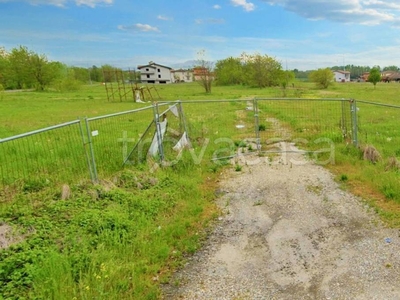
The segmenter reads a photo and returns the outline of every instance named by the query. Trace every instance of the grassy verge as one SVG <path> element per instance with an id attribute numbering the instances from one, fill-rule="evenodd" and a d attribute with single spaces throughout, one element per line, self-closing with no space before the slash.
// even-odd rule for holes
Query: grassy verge
<path id="1" fill-rule="evenodd" d="M 69 199 L 62 199 L 59 191 L 49 188 L 45 188 L 29 193 L 20 192 L 11 203 L 2 203 L 0 212 L 2 223 L 13 227 L 15 236 L 19 237 L 22 241 L 0 252 L 0 294 L 7 299 L 157 299 L 159 295 L 158 284 L 167 281 L 171 271 L 180 265 L 185 254 L 192 253 L 198 249 L 208 223 L 218 214 L 212 201 L 215 172 L 204 173 L 197 165 L 177 165 L 172 169 L 160 170 L 156 173 L 150 173 L 145 168 L 141 171 L 126 170 L 116 175 L 111 181 L 95 186 L 81 184 L 72 186 Z"/>

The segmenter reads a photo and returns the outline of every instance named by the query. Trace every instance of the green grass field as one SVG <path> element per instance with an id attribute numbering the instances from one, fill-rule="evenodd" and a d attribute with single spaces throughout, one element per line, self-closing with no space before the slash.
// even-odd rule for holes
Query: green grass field
<path id="1" fill-rule="evenodd" d="M 34 137 L 5 146 L 0 144 L 2 171 L 3 178 L 14 174 L 12 169 L 21 168 L 31 180 L 20 180 L 18 171 L 0 191 L 0 226 L 12 228 L 17 243 L 0 251 L 0 294 L 5 299 L 158 299 L 160 295 L 159 285 L 169 280 L 172 271 L 182 265 L 186 254 L 195 252 L 200 246 L 207 227 L 218 214 L 214 201 L 219 171 L 224 168 L 236 168 L 223 159 L 213 162 L 212 158 L 234 155 L 246 143 L 245 138 L 255 137 L 254 112 L 246 110 L 248 98 L 299 98 L 277 102 L 265 100 L 259 102 L 259 121 L 265 128 L 260 134 L 262 142 L 278 136 L 273 134 L 271 119 L 278 119 L 286 131 L 291 132 L 291 139 L 300 138 L 311 142 L 298 146 L 313 150 L 323 146 L 311 143 L 320 137 L 329 137 L 334 143 L 335 163 L 325 165 L 337 176 L 337 180 L 343 187 L 362 197 L 391 226 L 400 227 L 400 170 L 396 163 L 400 155 L 399 137 L 400 103 L 400 83 L 378 84 L 375 90 L 371 83 L 338 83 L 326 90 L 317 90 L 312 83 L 297 82 L 285 91 L 279 88 L 258 89 L 241 86 L 225 87 L 213 87 L 212 94 L 206 94 L 198 84 L 176 84 L 156 86 L 161 101 L 182 100 L 186 120 L 193 146 L 193 152 L 184 152 L 182 157 L 170 167 L 150 172 L 150 166 L 145 163 L 122 167 L 121 139 L 125 133 L 131 140 L 127 146 L 130 150 L 153 119 L 153 109 L 92 121 L 90 129 L 99 131 L 93 142 L 100 175 L 100 183 L 92 185 L 88 172 L 78 124 Z M 73 92 L 0 92 L 0 139 L 85 117 L 91 118 L 146 107 L 152 103 L 137 104 L 132 101 L 108 102 L 104 85 L 92 84 Z M 320 98 L 364 100 L 393 106 L 380 106 L 363 103 L 358 104 L 359 143 L 361 147 L 372 145 L 379 151 L 381 158 L 374 163 L 364 160 L 362 151 L 341 135 L 338 125 L 343 117 L 349 122 L 349 105 L 345 117 L 339 101 L 307 101 Z M 175 120 L 169 124 L 177 131 L 180 124 Z M 186 100 L 200 100 L 204 103 L 185 103 Z M 166 153 L 169 159 L 174 159 L 174 152 Z M 238 124 L 245 125 L 244 129 L 237 129 Z M 20 158 L 24 152 L 27 160 Z"/>

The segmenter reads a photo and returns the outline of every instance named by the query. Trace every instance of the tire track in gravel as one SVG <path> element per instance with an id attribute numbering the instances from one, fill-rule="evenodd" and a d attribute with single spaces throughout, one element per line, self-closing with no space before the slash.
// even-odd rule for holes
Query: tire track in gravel
<path id="1" fill-rule="evenodd" d="M 217 201 L 223 213 L 202 249 L 188 260 L 187 265 L 173 276 L 171 283 L 162 287 L 164 299 L 400 299 L 400 242 L 398 230 L 385 228 L 378 219 L 358 198 L 340 189 L 330 173 L 322 167 L 305 161 L 300 153 L 291 153 L 273 160 L 247 157 L 247 161 L 259 161 L 252 165 L 244 164 L 242 172 L 228 171 L 221 182 L 220 189 L 225 193 Z M 294 164 L 290 162 L 305 162 Z"/>

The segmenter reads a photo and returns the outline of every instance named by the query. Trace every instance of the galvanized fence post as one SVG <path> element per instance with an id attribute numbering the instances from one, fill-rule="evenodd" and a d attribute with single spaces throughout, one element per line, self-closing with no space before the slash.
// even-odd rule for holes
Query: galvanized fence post
<path id="1" fill-rule="evenodd" d="M 156 135 L 158 146 L 160 161 L 160 163 L 162 163 L 164 159 L 164 155 L 162 141 L 162 131 L 160 121 L 159 111 L 157 102 L 154 102 L 153 105 L 154 120 L 156 127 Z"/>
<path id="2" fill-rule="evenodd" d="M 91 161 L 90 156 L 86 148 L 87 143 L 88 144 L 85 137 L 87 137 L 87 134 L 85 134 L 85 130 L 83 125 L 84 121 L 84 119 L 80 119 L 79 126 L 82 142 L 84 153 L 85 153 L 86 161 L 90 176 L 91 180 L 94 181 L 94 177 L 91 166 Z"/>
<path id="3" fill-rule="evenodd" d="M 347 104 L 345 99 L 342 99 L 341 104 L 341 122 L 340 127 L 341 125 L 342 134 L 343 138 L 347 138 L 346 137 L 348 133 L 347 128 L 347 117 L 346 119 L 347 113 Z"/>
<path id="4" fill-rule="evenodd" d="M 357 104 L 355 99 L 351 99 L 350 102 L 351 106 L 351 110 L 352 128 L 352 142 L 355 147 L 358 147 L 358 133 L 357 114 Z"/>
<path id="5" fill-rule="evenodd" d="M 254 115 L 255 131 L 257 150 L 259 152 L 261 150 L 260 141 L 259 122 L 259 118 L 258 103 L 257 98 L 253 98 L 253 109 Z"/>
<path id="6" fill-rule="evenodd" d="M 95 183 L 99 182 L 98 181 L 98 177 L 96 164 L 94 151 L 92 143 L 92 132 L 91 132 L 89 123 L 88 118 L 84 118 L 87 141 L 86 143 L 85 141 L 84 134 L 82 134 L 83 141 L 85 146 L 88 145 L 89 147 L 89 152 L 87 152 L 86 146 L 85 148 L 85 152 L 86 152 L 89 170 L 92 182 Z"/>

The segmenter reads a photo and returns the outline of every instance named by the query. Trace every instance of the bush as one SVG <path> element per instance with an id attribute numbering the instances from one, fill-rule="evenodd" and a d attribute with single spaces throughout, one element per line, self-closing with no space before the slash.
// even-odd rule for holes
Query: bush
<path id="1" fill-rule="evenodd" d="M 309 76 L 309 80 L 313 82 L 320 88 L 326 89 L 333 83 L 334 75 L 332 71 L 328 68 L 324 68 L 326 69 L 319 69 L 315 71 L 312 71 Z"/>
<path id="2" fill-rule="evenodd" d="M 55 87 L 56 90 L 64 92 L 65 91 L 76 91 L 80 89 L 82 85 L 80 81 L 70 78 L 65 78 L 57 83 Z"/>

